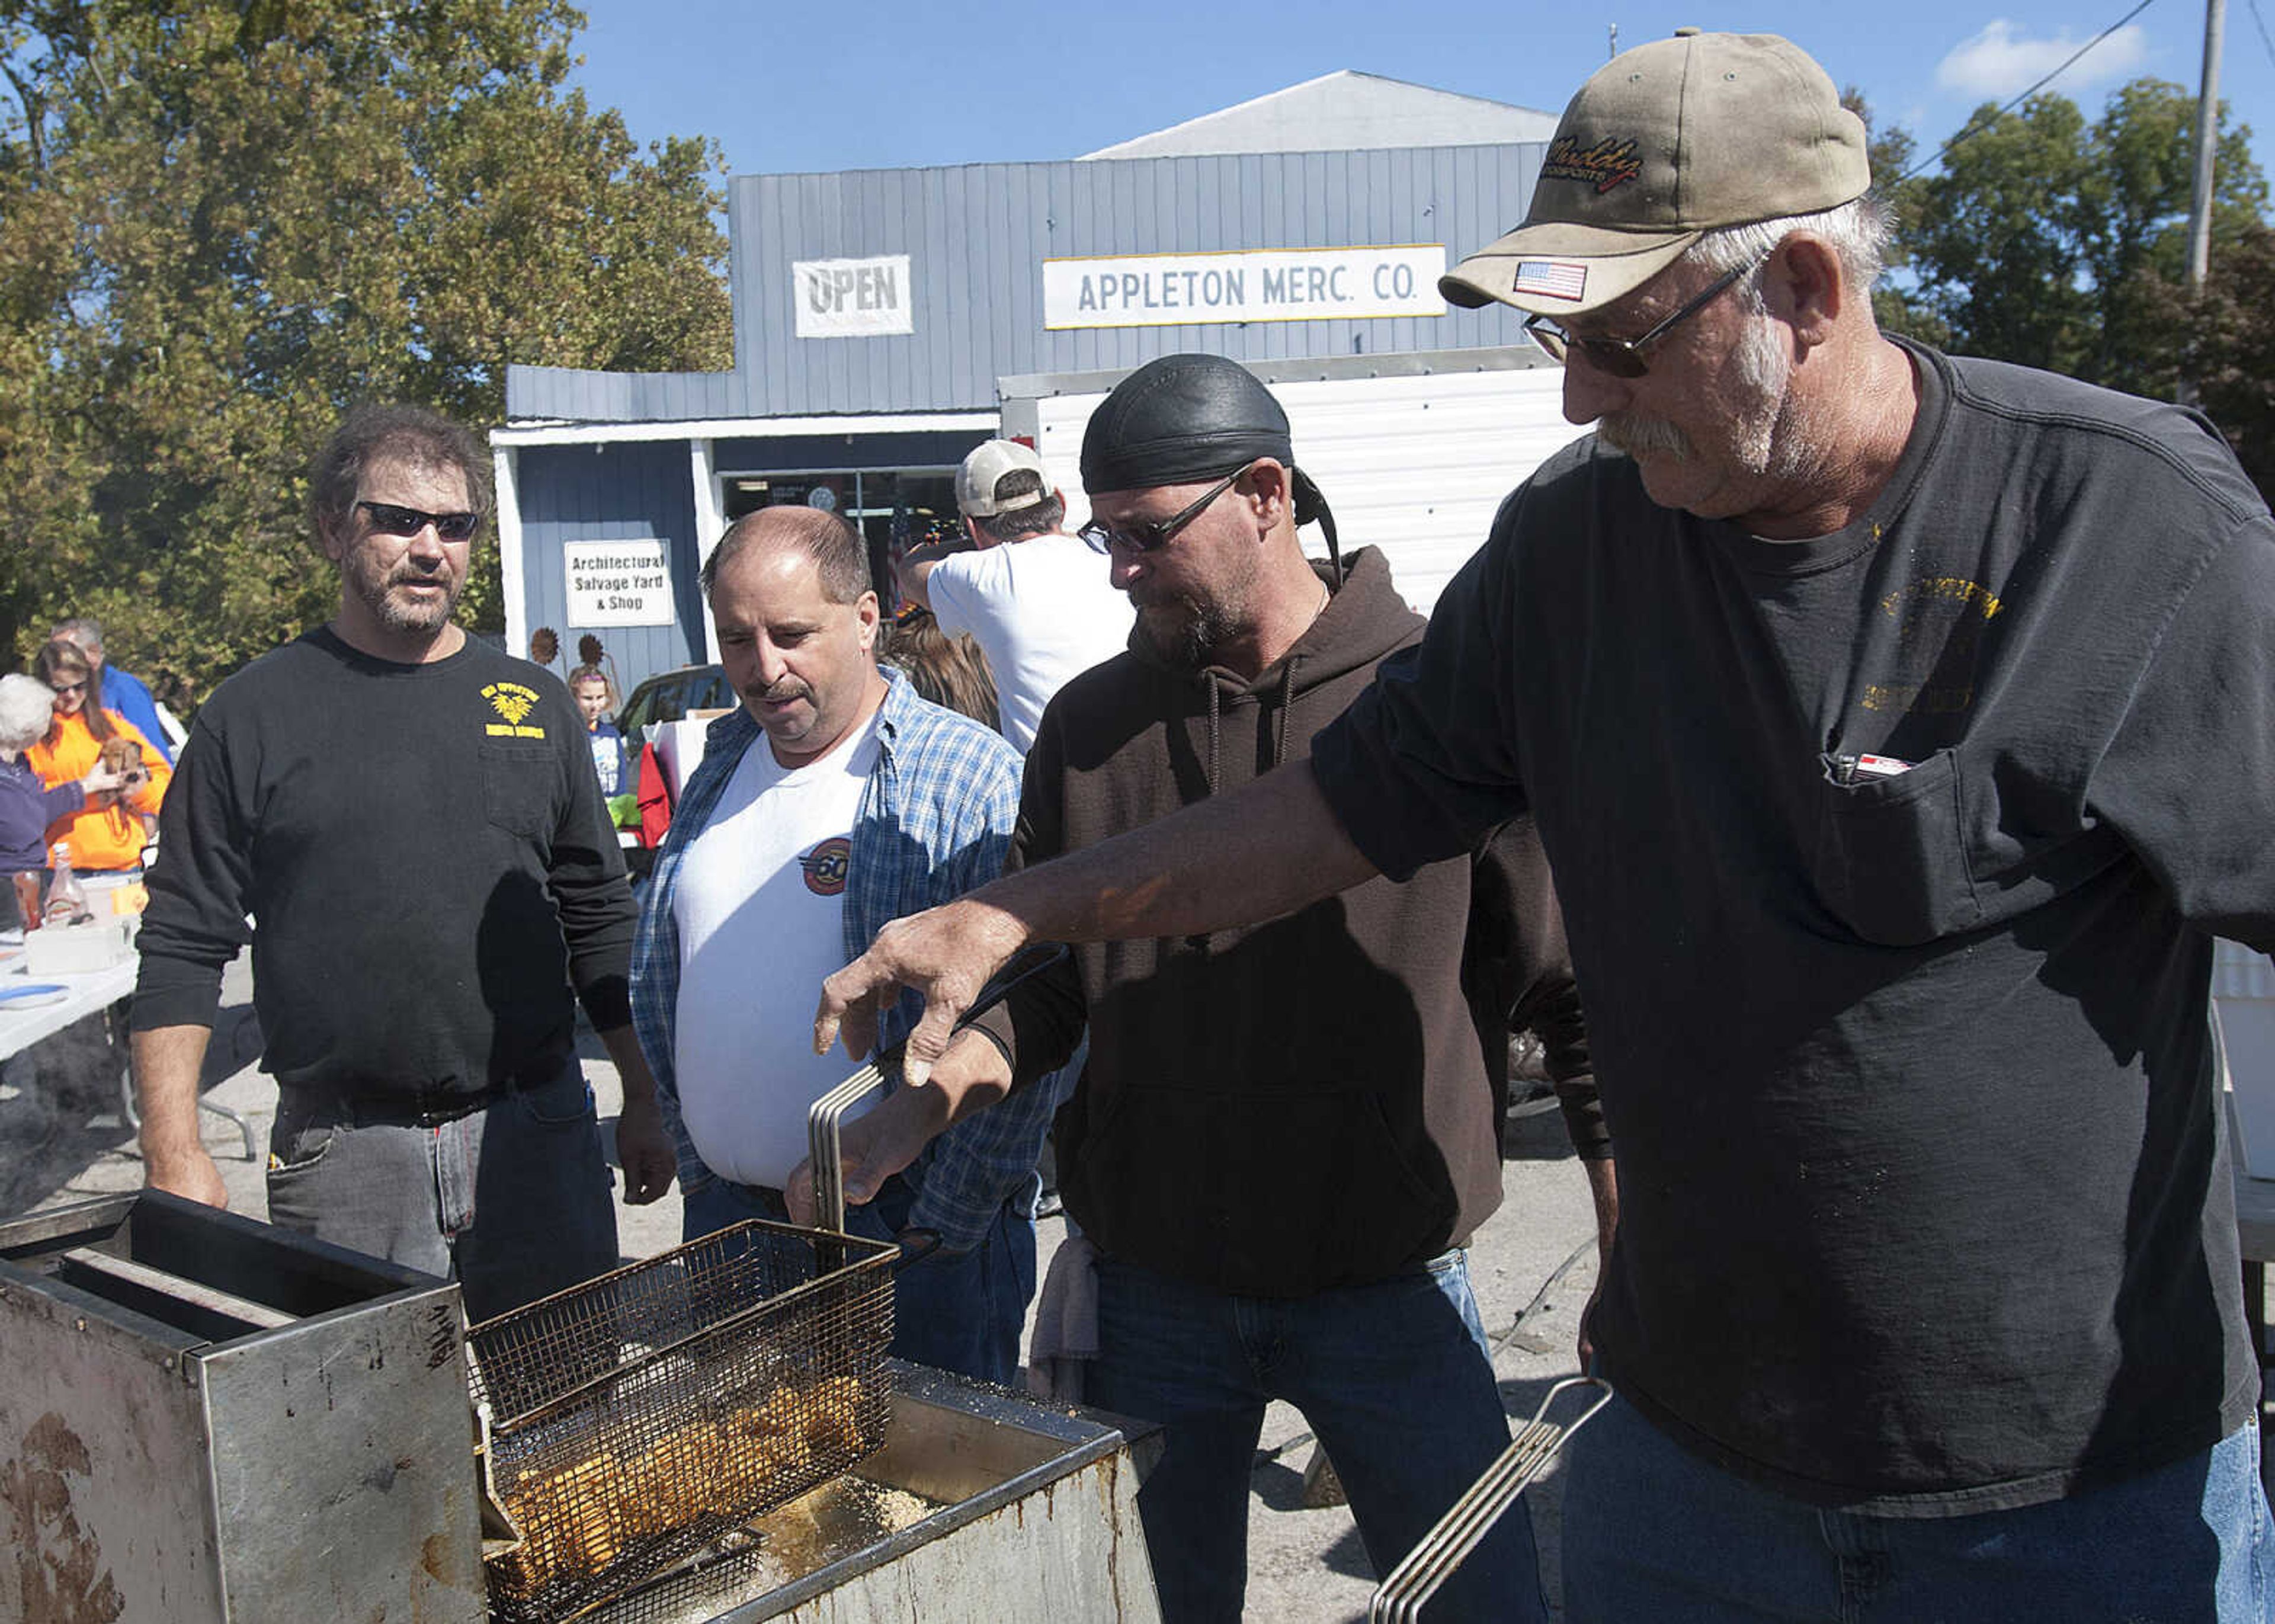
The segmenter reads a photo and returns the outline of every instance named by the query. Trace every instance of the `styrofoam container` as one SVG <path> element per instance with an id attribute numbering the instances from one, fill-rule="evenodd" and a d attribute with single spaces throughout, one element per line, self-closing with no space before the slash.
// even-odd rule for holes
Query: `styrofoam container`
<path id="1" fill-rule="evenodd" d="M 48 925 L 26 933 L 25 942 L 26 973 L 32 977 L 87 972 L 107 969 L 132 956 L 123 918 L 99 914 L 94 920 L 67 926 Z"/>

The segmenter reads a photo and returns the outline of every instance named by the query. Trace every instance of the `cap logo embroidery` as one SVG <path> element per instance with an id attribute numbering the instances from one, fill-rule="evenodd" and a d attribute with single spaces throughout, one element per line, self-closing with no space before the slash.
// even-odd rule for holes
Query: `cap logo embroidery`
<path id="1" fill-rule="evenodd" d="M 1587 279 L 1587 267 L 1582 263 L 1557 261 L 1521 261 L 1515 268 L 1512 291 L 1516 293 L 1576 301 L 1583 296 Z"/>
<path id="2" fill-rule="evenodd" d="M 1574 181 L 1591 185 L 1601 195 L 1640 174 L 1642 164 L 1636 140 L 1604 137 L 1583 148 L 1573 136 L 1559 136 L 1552 145 L 1540 178 Z"/>

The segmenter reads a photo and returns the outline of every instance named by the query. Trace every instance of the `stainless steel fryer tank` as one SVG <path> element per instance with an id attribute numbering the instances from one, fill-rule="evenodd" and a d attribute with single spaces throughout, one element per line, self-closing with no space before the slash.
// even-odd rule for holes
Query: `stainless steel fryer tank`
<path id="1" fill-rule="evenodd" d="M 1150 1424 L 1008 1393 L 947 1372 L 893 1361 L 896 1396 L 885 1446 L 846 1474 L 717 1543 L 700 1566 L 669 1577 L 592 1615 L 588 1624 L 905 1624 L 908 1620 L 986 1620 L 990 1624 L 1160 1624 L 1159 1606 L 1135 1498 L 1140 1475 L 1158 1455 L 1158 1433 Z"/>
<path id="2" fill-rule="evenodd" d="M 477 1624 L 485 1615 L 479 1506 L 463 1349 L 463 1312 L 457 1286 L 213 1208 L 149 1191 L 61 1207 L 0 1224 L 0 1518 L 13 1554 L 0 1563 L 0 1619 L 63 1624 L 166 1620 L 167 1624 L 300 1624 L 333 1618 L 368 1624 Z"/>

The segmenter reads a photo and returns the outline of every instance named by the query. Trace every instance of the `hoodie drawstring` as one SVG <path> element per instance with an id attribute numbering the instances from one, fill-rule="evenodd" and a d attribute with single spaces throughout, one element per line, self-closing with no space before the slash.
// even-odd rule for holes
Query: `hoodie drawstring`
<path id="1" fill-rule="evenodd" d="M 1275 767 L 1286 762 L 1290 726 L 1290 718 L 1295 698 L 1296 668 L 1302 655 L 1291 653 L 1284 665 L 1281 688 L 1281 697 L 1274 752 L 1270 765 Z"/>
<path id="2" fill-rule="evenodd" d="M 1208 753 L 1205 782 L 1208 795 L 1213 795 L 1220 777 L 1221 765 L 1221 686 L 1214 670 L 1206 671 Z"/>

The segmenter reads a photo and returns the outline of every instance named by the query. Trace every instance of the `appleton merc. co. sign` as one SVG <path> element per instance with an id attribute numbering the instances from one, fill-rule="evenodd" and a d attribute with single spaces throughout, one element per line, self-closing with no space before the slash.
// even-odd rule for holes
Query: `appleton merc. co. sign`
<path id="1" fill-rule="evenodd" d="M 1436 284 L 1447 264 L 1443 245 L 1394 245 L 1059 259 L 1043 261 L 1045 328 L 1054 329 L 1187 324 L 1443 315 L 1447 308 Z"/>

